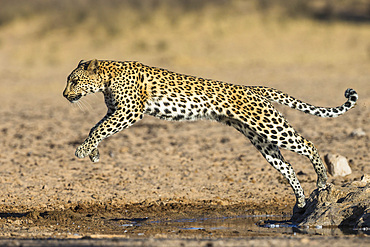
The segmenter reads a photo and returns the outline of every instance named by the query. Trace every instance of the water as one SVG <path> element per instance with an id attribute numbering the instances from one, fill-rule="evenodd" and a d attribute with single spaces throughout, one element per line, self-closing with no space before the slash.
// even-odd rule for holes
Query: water
<path id="1" fill-rule="evenodd" d="M 137 220 L 133 219 L 130 224 L 123 224 L 122 227 L 129 231 L 131 227 L 139 230 L 140 228 L 151 229 L 160 229 L 161 232 L 182 233 L 182 234 L 186 233 L 193 234 L 197 232 L 206 232 L 211 235 L 230 236 L 266 236 L 286 234 L 291 235 L 301 234 L 333 236 L 341 236 L 349 234 L 361 234 L 370 235 L 370 228 L 354 229 L 350 228 L 324 227 L 319 225 L 312 227 L 300 227 L 294 224 L 290 220 L 291 216 L 273 215 L 241 215 L 243 216 L 223 217 L 209 217 L 173 219 L 157 220 L 150 220 L 150 218 L 145 218 Z"/>

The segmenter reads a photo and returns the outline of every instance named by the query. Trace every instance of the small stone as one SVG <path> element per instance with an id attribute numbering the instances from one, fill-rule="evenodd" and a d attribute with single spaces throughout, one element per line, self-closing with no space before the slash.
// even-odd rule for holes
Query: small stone
<path id="1" fill-rule="evenodd" d="M 16 225 L 21 225 L 22 223 L 22 221 L 18 219 L 12 222 L 12 223 Z"/>
<path id="2" fill-rule="evenodd" d="M 366 132 L 361 128 L 356 128 L 358 129 L 354 129 L 350 134 L 351 137 L 361 137 L 366 136 Z"/>
<path id="3" fill-rule="evenodd" d="M 311 240 L 307 238 L 303 238 L 299 241 L 303 244 L 308 245 L 311 241 Z"/>
<path id="4" fill-rule="evenodd" d="M 333 176 L 344 176 L 348 175 L 352 173 L 352 171 L 350 167 L 346 158 L 345 157 L 338 154 L 326 154 L 324 158 L 325 162 L 327 165 L 329 174 Z"/>
<path id="5" fill-rule="evenodd" d="M 367 183 L 365 184 L 370 183 L 370 175 L 366 174 L 364 174 L 361 178 L 361 182 L 365 183 Z"/>

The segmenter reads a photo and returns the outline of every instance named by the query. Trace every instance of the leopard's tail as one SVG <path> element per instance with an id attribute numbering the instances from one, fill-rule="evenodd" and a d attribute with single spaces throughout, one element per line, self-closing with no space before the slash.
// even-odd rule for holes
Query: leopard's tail
<path id="1" fill-rule="evenodd" d="M 340 106 L 336 107 L 319 107 L 311 105 L 312 104 L 305 103 L 278 90 L 272 88 L 257 86 L 251 86 L 250 89 L 254 91 L 254 92 L 263 96 L 270 101 L 279 103 L 285 105 L 303 112 L 309 114 L 321 117 L 337 117 L 343 114 L 355 106 L 356 102 L 358 99 L 358 95 L 356 91 L 350 88 L 345 91 L 344 96 L 348 99 L 345 103 Z"/>

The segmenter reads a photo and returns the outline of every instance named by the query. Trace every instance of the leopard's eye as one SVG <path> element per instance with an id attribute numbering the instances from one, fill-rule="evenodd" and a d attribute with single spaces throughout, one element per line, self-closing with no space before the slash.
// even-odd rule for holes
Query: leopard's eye
<path id="1" fill-rule="evenodd" d="M 79 82 L 78 81 L 77 79 L 73 79 L 71 82 L 71 85 L 75 85 Z"/>

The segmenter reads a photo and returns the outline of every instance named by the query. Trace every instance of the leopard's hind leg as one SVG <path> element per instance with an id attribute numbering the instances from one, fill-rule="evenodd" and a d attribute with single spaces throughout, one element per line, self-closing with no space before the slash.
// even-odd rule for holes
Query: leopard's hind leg
<path id="1" fill-rule="evenodd" d="M 276 130 L 272 129 L 268 134 L 265 133 L 268 141 L 276 145 L 281 148 L 285 148 L 286 149 L 305 156 L 309 158 L 313 166 L 318 177 L 317 180 L 317 187 L 324 188 L 326 184 L 327 178 L 327 173 L 326 168 L 323 163 L 318 151 L 313 144 L 298 133 L 287 121 L 280 113 L 275 116 L 281 120 L 279 125 L 274 126 Z"/>
<path id="2" fill-rule="evenodd" d="M 297 153 L 305 156 L 309 158 L 318 176 L 317 181 L 317 187 L 324 188 L 327 180 L 327 176 L 326 169 L 318 152 L 314 145 L 299 134 L 288 122 L 282 115 L 280 112 L 275 109 L 272 105 L 268 105 L 268 110 L 271 112 L 269 116 L 263 118 L 263 126 L 266 128 L 260 130 L 254 126 L 250 126 L 261 138 L 266 139 L 267 142 L 273 144 L 277 146 Z"/>
<path id="3" fill-rule="evenodd" d="M 294 136 L 290 138 L 291 141 L 286 145 L 283 147 L 289 150 L 305 156 L 309 158 L 313 166 L 318 177 L 317 180 L 317 187 L 321 188 L 325 188 L 327 180 L 327 172 L 322 160 L 319 154 L 317 149 L 315 147 L 312 142 L 309 141 L 296 132 L 292 135 Z"/>
<path id="4" fill-rule="evenodd" d="M 306 203 L 305 202 L 305 197 L 304 192 L 297 177 L 294 171 L 292 166 L 285 160 L 280 151 L 277 145 L 271 143 L 257 134 L 251 131 L 247 131 L 247 133 L 244 133 L 250 140 L 252 144 L 256 147 L 268 162 L 286 178 L 293 190 L 297 201 L 296 207 L 300 208 L 304 208 Z"/>

